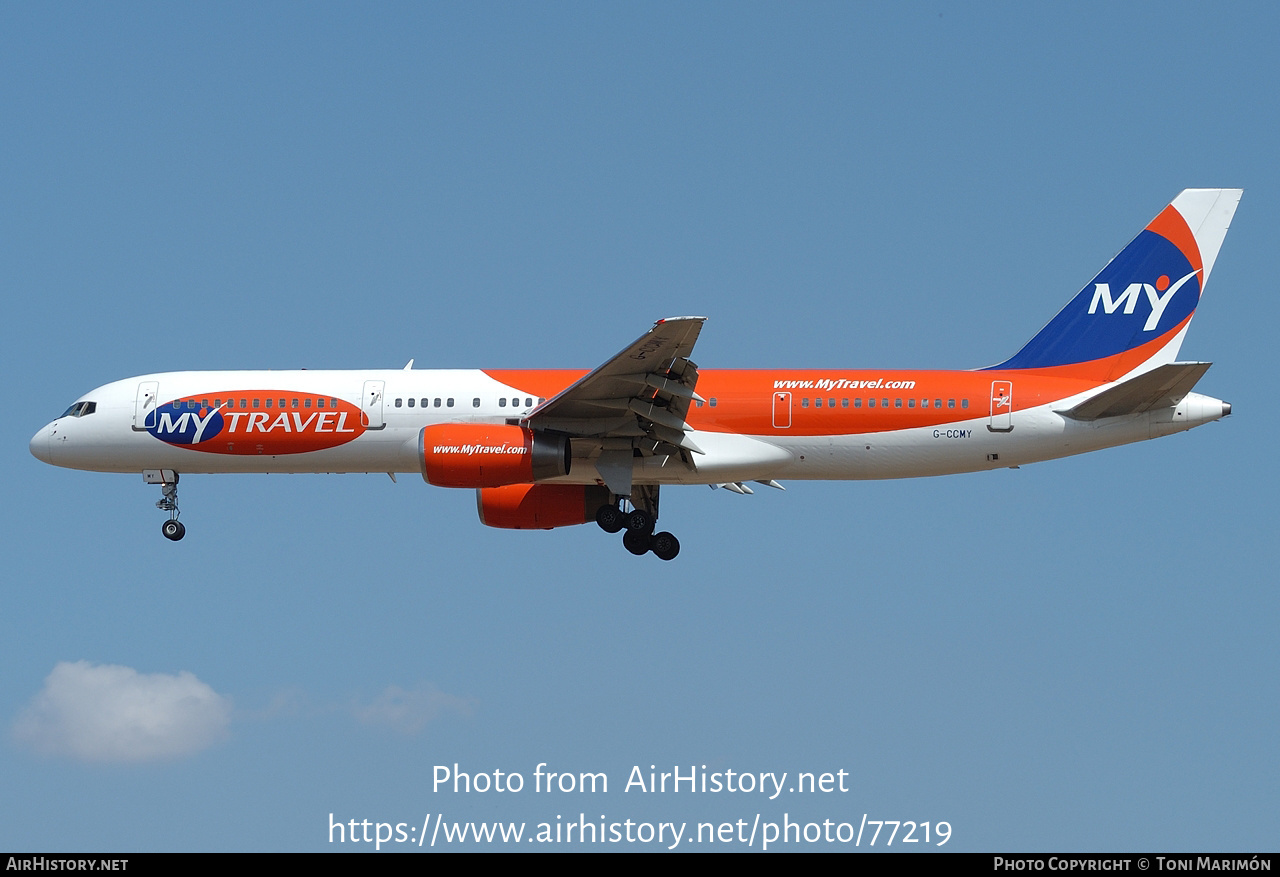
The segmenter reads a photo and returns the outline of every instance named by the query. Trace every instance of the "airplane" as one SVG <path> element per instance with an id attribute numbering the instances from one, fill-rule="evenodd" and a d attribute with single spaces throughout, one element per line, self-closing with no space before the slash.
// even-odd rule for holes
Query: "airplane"
<path id="1" fill-rule="evenodd" d="M 160 485 L 164 537 L 182 540 L 177 491 L 180 473 L 415 473 L 436 486 L 476 490 L 479 518 L 489 527 L 544 530 L 594 521 L 608 533 L 622 532 L 625 549 L 671 561 L 681 548 L 674 534 L 655 532 L 662 486 L 700 484 L 749 495 L 752 483 L 781 488 L 780 480 L 849 480 L 915 477 L 1009 468 L 1172 434 L 1228 416 L 1231 404 L 1190 391 L 1211 365 L 1176 358 L 1241 196 L 1241 189 L 1189 189 L 1182 192 L 1016 354 L 994 366 L 963 371 L 862 369 L 701 371 L 691 357 L 705 317 L 665 318 L 595 370 L 414 370 L 412 360 L 400 370 L 168 372 L 111 382 L 84 395 L 31 439 L 30 452 L 41 461 L 73 469 L 142 474 L 145 482 Z"/>

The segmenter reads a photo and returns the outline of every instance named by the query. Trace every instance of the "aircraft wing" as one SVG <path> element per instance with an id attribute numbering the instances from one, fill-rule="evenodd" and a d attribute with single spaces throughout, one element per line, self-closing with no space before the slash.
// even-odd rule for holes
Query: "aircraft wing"
<path id="1" fill-rule="evenodd" d="M 1090 421 L 1106 417 L 1134 414 L 1156 409 L 1176 406 L 1190 391 L 1208 369 L 1212 363 L 1188 362 L 1165 364 L 1107 389 L 1070 409 L 1061 413 L 1074 419 Z"/>
<path id="2" fill-rule="evenodd" d="M 689 316 L 659 320 L 652 328 L 602 365 L 531 411 L 522 421 L 522 425 L 583 438 L 612 439 L 653 440 L 655 453 L 677 454 L 680 450 L 702 453 L 687 436 L 685 423 L 690 402 L 699 398 L 694 391 L 698 375 L 696 364 L 689 359 L 705 318 Z"/>

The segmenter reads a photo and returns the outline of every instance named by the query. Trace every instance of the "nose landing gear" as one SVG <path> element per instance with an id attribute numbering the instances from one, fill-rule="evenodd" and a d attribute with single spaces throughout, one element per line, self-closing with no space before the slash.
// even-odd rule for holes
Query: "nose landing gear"
<path id="1" fill-rule="evenodd" d="M 160 484 L 162 488 L 162 498 L 156 502 L 156 508 L 169 513 L 169 519 L 162 524 L 162 535 L 171 541 L 179 541 L 185 536 L 186 528 L 178 519 L 179 515 L 177 488 L 179 477 L 178 473 L 172 470 L 143 470 L 144 481 L 149 484 Z"/>

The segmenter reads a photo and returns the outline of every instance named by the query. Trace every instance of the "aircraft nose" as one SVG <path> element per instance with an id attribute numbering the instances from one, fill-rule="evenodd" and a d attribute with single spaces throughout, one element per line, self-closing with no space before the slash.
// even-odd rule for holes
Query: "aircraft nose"
<path id="1" fill-rule="evenodd" d="M 33 436 L 29 444 L 29 448 L 32 455 L 42 462 L 51 463 L 50 438 L 50 427 L 47 425 Z"/>

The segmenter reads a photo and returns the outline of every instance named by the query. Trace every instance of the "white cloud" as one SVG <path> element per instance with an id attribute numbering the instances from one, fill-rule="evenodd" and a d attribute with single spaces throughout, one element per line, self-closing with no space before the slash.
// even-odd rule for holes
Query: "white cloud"
<path id="1" fill-rule="evenodd" d="M 230 701 L 191 674 L 141 674 L 132 668 L 115 665 L 96 665 L 83 661 L 57 663 L 42 689 L 18 717 L 13 730 L 15 740 L 40 753 L 65 756 L 92 762 L 140 762 L 173 759 L 206 749 L 225 735 L 231 712 Z"/>
<path id="2" fill-rule="evenodd" d="M 364 724 L 385 725 L 405 734 L 417 734 L 430 722 L 445 712 L 451 712 L 466 716 L 471 714 L 473 707 L 472 701 L 442 692 L 433 685 L 425 684 L 409 691 L 394 685 L 389 686 L 369 704 L 356 704 L 353 709 L 356 718 Z"/>

